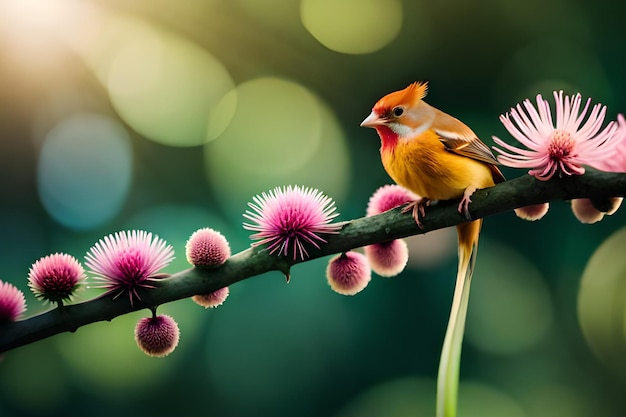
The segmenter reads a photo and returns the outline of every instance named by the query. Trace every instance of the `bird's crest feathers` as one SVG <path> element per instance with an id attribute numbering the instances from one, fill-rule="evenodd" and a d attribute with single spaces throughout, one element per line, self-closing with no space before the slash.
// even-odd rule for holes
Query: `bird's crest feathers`
<path id="1" fill-rule="evenodd" d="M 396 106 L 400 105 L 413 106 L 427 95 L 428 86 L 428 82 L 413 82 L 407 87 L 405 89 L 393 92 L 387 95 L 378 101 L 374 107 L 375 110 L 380 110 L 380 113 L 384 113 Z"/>
<path id="2" fill-rule="evenodd" d="M 410 94 L 416 99 L 422 99 L 427 96 L 428 86 L 428 82 L 424 81 L 425 82 L 414 82 L 408 86 L 405 90 L 407 95 Z"/>

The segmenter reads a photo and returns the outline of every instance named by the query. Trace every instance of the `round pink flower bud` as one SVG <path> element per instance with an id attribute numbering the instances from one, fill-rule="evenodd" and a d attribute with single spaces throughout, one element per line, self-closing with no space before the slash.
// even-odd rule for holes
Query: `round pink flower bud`
<path id="1" fill-rule="evenodd" d="M 229 243 L 221 233 L 210 228 L 203 228 L 194 232 L 186 243 L 186 257 L 188 262 L 198 267 L 215 267 L 221 265 L 230 257 L 231 253 Z"/>
<path id="2" fill-rule="evenodd" d="M 224 287 L 220 289 L 208 294 L 196 295 L 192 297 L 192 300 L 199 305 L 208 308 L 215 308 L 221 305 L 225 301 L 229 294 L 229 287 Z"/>
<path id="3" fill-rule="evenodd" d="M 7 282 L 0 281 L 0 323 L 15 321 L 21 316 L 26 309 L 25 298 L 23 293 L 13 285 Z"/>
<path id="4" fill-rule="evenodd" d="M 368 260 L 372 270 L 379 275 L 383 277 L 391 277 L 397 275 L 403 271 L 408 261 L 409 255 L 407 243 L 402 239 L 391 240 L 391 241 L 373 244 L 364 247 L 364 252 Z"/>
<path id="5" fill-rule="evenodd" d="M 172 317 L 165 315 L 159 315 L 140 319 L 135 328 L 135 339 L 138 346 L 143 352 L 149 356 L 158 357 L 163 357 L 169 355 L 177 347 L 179 340 L 179 329 L 177 324 Z"/>
<path id="6" fill-rule="evenodd" d="M 366 212 L 367 216 L 371 216 L 379 214 L 418 199 L 418 196 L 406 189 L 396 184 L 384 185 L 376 190 L 369 200 Z"/>
<path id="7" fill-rule="evenodd" d="M 28 278 L 29 282 L 29 286 L 36 297 L 47 301 L 60 303 L 64 300 L 70 300 L 76 290 L 86 278 L 83 268 L 77 260 L 70 255 L 61 253 L 56 253 L 44 257 L 35 262 L 30 269 Z"/>
<path id="8" fill-rule="evenodd" d="M 368 284 L 371 279 L 371 270 L 366 257 L 362 254 L 354 251 L 350 251 L 335 256 L 329 260 L 326 272 L 328 282 L 332 289 L 336 292 L 343 295 L 354 295 L 363 290 Z"/>

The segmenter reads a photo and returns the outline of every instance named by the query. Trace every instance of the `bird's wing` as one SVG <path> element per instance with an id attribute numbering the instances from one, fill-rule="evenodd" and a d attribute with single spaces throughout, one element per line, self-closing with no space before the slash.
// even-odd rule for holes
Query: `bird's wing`
<path id="1" fill-rule="evenodd" d="M 473 134 L 465 136 L 457 133 L 442 130 L 434 128 L 435 131 L 439 137 L 442 143 L 448 151 L 483 162 L 488 163 L 492 172 L 494 177 L 494 181 L 497 183 L 504 181 L 504 176 L 497 167 L 498 162 L 489 148 Z"/>
<path id="2" fill-rule="evenodd" d="M 451 132 L 441 131 L 434 129 L 447 150 L 458 154 L 491 164 L 499 164 L 490 149 L 476 137 L 471 138 L 461 136 Z"/>

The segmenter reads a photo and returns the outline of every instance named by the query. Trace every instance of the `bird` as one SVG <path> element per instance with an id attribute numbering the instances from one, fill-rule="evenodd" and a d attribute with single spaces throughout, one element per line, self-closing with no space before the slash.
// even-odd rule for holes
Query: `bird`
<path id="1" fill-rule="evenodd" d="M 482 219 L 472 220 L 469 210 L 472 195 L 476 190 L 491 187 L 505 179 L 492 152 L 467 125 L 456 118 L 424 102 L 428 89 L 428 82 L 414 82 L 406 88 L 387 94 L 375 103 L 370 113 L 360 125 L 376 129 L 381 141 L 380 153 L 382 164 L 389 176 L 399 185 L 418 195 L 418 199 L 408 204 L 402 212 L 411 211 L 418 227 L 423 228 L 422 220 L 426 215 L 426 209 L 432 201 L 460 199 L 457 209 L 467 221 L 457 225 L 458 247 L 458 268 L 449 321 L 444 339 L 438 373 L 437 400 L 437 417 L 455 416 L 459 374 L 459 363 L 467 309 L 470 285 L 473 273 Z"/>

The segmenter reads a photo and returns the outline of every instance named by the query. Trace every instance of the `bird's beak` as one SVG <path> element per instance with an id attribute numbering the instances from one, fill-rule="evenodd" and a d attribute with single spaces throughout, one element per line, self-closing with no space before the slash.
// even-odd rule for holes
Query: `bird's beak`
<path id="1" fill-rule="evenodd" d="M 374 127 L 378 125 L 384 125 L 386 121 L 373 111 L 372 111 L 369 116 L 365 119 L 363 121 L 360 125 L 362 127 Z"/>

